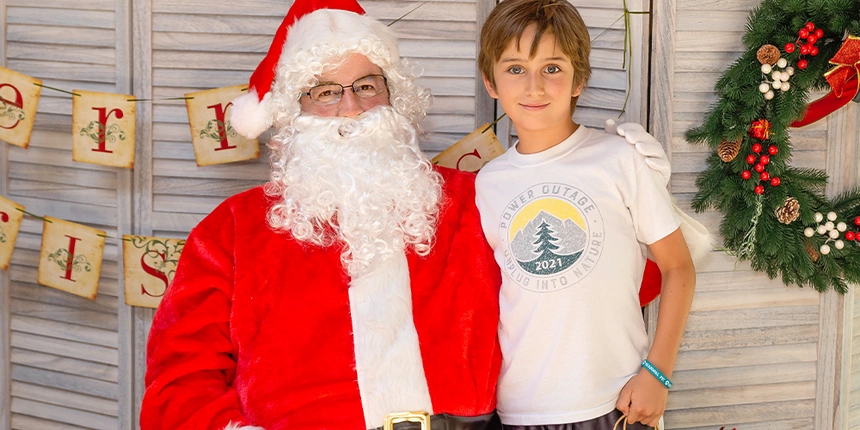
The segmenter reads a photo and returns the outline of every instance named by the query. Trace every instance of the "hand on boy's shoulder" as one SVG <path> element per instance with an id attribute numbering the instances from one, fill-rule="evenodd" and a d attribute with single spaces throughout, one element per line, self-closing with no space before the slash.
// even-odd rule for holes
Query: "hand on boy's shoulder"
<path id="1" fill-rule="evenodd" d="M 664 185 L 668 185 L 671 174 L 671 166 L 661 143 L 651 135 L 639 123 L 625 123 L 618 125 L 611 119 L 607 119 L 605 126 L 605 132 L 611 134 L 616 134 L 624 138 L 628 143 L 632 144 L 638 153 L 645 157 L 646 164 L 653 170 L 659 172 L 663 179 Z"/>

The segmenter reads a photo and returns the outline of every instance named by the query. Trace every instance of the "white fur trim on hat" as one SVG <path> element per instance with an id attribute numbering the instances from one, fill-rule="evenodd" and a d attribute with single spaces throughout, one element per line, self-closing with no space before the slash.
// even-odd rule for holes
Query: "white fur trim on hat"
<path id="1" fill-rule="evenodd" d="M 261 101 L 258 95 L 254 89 L 250 89 L 248 93 L 237 98 L 232 101 L 231 114 L 230 119 L 232 127 L 241 135 L 247 138 L 252 139 L 256 138 L 271 127 L 273 118 L 273 114 L 270 101 L 271 97 L 271 93 L 267 93 Z"/>

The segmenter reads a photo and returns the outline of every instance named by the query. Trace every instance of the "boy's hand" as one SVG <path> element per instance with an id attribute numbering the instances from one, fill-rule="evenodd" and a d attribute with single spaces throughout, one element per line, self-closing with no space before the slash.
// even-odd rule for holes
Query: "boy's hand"
<path id="1" fill-rule="evenodd" d="M 660 173 L 664 181 L 664 185 L 668 185 L 671 174 L 671 167 L 666 154 L 661 144 L 652 136 L 638 123 L 625 123 L 616 126 L 615 120 L 607 119 L 605 126 L 605 132 L 612 134 L 617 134 L 623 137 L 630 143 L 634 145 L 638 153 L 646 157 L 646 163 L 651 169 Z"/>
<path id="2" fill-rule="evenodd" d="M 627 415 L 627 423 L 640 422 L 651 427 L 656 427 L 665 410 L 668 394 L 668 389 L 646 370 L 642 369 L 637 375 L 630 379 L 621 392 L 616 408 Z"/>

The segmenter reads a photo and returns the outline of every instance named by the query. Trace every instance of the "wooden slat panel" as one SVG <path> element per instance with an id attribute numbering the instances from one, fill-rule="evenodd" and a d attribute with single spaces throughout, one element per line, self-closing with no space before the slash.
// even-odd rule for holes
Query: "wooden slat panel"
<path id="1" fill-rule="evenodd" d="M 108 399 L 117 400 L 117 384 L 106 382 L 78 376 L 27 367 L 19 365 L 12 365 L 12 377 L 14 381 L 24 382 L 32 384 L 48 386 L 53 388 L 66 390 Z"/>
<path id="2" fill-rule="evenodd" d="M 83 360 L 59 356 L 21 349 L 13 349 L 11 355 L 11 362 L 15 364 L 26 366 L 32 368 L 47 370 L 93 379 L 109 382 L 117 382 L 119 375 L 118 368 L 115 366 Z M 106 412 L 116 414 L 116 410 Z"/>
<path id="3" fill-rule="evenodd" d="M 90 428 L 102 430 L 112 430 L 117 428 L 118 424 L 118 420 L 114 417 L 109 417 L 85 411 L 72 409 L 60 406 L 42 403 L 21 398 L 13 397 L 11 410 L 15 413 L 22 414 L 44 419 L 61 421 Z"/>
<path id="4" fill-rule="evenodd" d="M 118 408 L 117 402 L 114 400 L 104 399 L 91 396 L 87 396 L 67 391 L 42 386 L 19 382 L 12 382 L 12 390 L 17 397 L 45 403 L 69 407 L 75 409 L 85 410 L 99 414 L 109 416 L 114 416 Z"/>
<path id="5" fill-rule="evenodd" d="M 110 29 L 114 29 L 114 11 L 75 10 L 44 7 L 8 7 L 6 16 L 8 24 L 30 24 L 46 26 L 66 26 Z"/>
<path id="6" fill-rule="evenodd" d="M 808 419 L 812 414 L 814 407 L 814 400 L 809 400 L 778 402 L 765 403 L 767 399 L 761 399 L 765 402 L 756 404 L 705 408 L 693 408 L 667 412 L 664 416 L 667 428 L 676 429 L 682 429 L 694 427 L 708 427 L 713 429 L 716 425 L 746 429 L 747 423 L 760 423 L 768 425 L 770 429 L 782 428 L 774 425 L 774 419 L 784 420 L 801 419 Z"/>
<path id="7" fill-rule="evenodd" d="M 13 331 L 10 343 L 13 347 L 52 354 L 65 357 L 87 360 L 105 364 L 117 365 L 117 350 L 114 348 L 109 348 L 92 345 L 86 345 L 76 342 L 17 332 Z"/>
<path id="8" fill-rule="evenodd" d="M 45 430 L 89 430 L 83 427 L 74 426 L 54 421 L 45 420 L 24 415 L 17 414 L 13 414 L 12 419 L 12 430 L 30 430 L 34 429 Z"/>

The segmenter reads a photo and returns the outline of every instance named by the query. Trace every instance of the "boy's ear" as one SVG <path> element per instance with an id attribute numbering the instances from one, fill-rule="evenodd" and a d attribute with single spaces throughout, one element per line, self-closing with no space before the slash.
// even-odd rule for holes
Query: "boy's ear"
<path id="1" fill-rule="evenodd" d="M 492 98 L 497 99 L 498 99 L 498 94 L 495 89 L 493 84 L 487 79 L 486 75 L 482 73 L 482 78 L 485 88 L 487 92 Z"/>
<path id="2" fill-rule="evenodd" d="M 573 89 L 572 96 L 570 97 L 578 97 L 581 93 L 584 87 L 585 82 L 583 81 L 581 82 L 580 82 L 578 86 Z"/>

